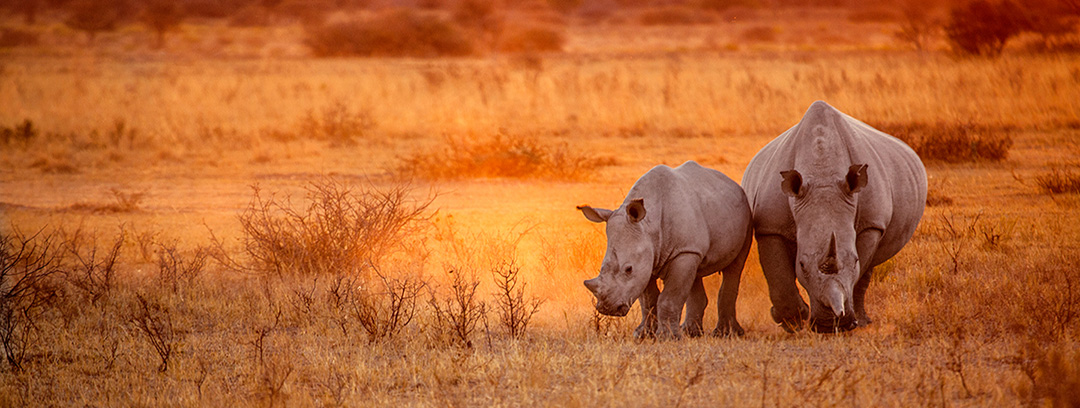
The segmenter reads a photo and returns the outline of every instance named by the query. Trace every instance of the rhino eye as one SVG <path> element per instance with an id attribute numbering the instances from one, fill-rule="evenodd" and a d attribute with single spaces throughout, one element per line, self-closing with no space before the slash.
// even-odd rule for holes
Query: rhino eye
<path id="1" fill-rule="evenodd" d="M 633 269 L 632 266 L 626 266 L 624 270 L 624 273 L 628 275 L 632 273 Z"/>

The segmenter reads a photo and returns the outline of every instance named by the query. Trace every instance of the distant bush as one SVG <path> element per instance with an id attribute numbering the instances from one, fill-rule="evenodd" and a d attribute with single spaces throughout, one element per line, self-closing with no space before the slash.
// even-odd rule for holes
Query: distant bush
<path id="1" fill-rule="evenodd" d="M 319 140 L 324 140 L 336 145 L 348 144 L 363 138 L 373 129 L 377 126 L 376 121 L 369 111 L 362 109 L 352 110 L 344 102 L 338 101 L 318 111 L 309 111 L 306 116 L 302 118 L 298 126 L 300 133 L 305 136 Z"/>
<path id="2" fill-rule="evenodd" d="M 756 8 L 761 7 L 761 2 L 758 0 L 698 0 L 697 5 L 701 8 L 716 11 L 724 11 L 733 8 Z"/>
<path id="3" fill-rule="evenodd" d="M 740 38 L 745 41 L 767 42 L 775 42 L 778 38 L 778 30 L 776 27 L 768 26 L 756 26 L 745 29 L 740 35 Z"/>
<path id="4" fill-rule="evenodd" d="M 576 179 L 585 175 L 588 171 L 607 163 L 589 156 L 573 152 L 565 145 L 544 144 L 533 138 L 517 138 L 499 134 L 490 140 L 476 141 L 448 138 L 444 149 L 423 153 L 415 153 L 405 158 L 398 171 L 402 175 L 427 179 L 500 178 Z"/>
<path id="5" fill-rule="evenodd" d="M 999 161 L 1007 158 L 1009 149 L 1013 146 L 1012 129 L 1005 127 L 993 127 L 968 123 L 948 124 L 906 123 L 908 124 L 886 124 L 874 127 L 903 140 L 924 160 L 934 160 L 957 163 L 982 160 Z"/>
<path id="6" fill-rule="evenodd" d="M 856 23 L 892 22 L 897 20 L 897 13 L 890 8 L 882 7 L 872 7 L 870 8 L 863 8 L 851 11 L 848 15 L 848 21 Z"/>
<path id="7" fill-rule="evenodd" d="M 713 21 L 712 17 L 692 8 L 684 7 L 671 6 L 667 7 L 648 9 L 641 12 L 638 18 L 640 24 L 651 26 L 656 25 L 685 25 L 709 23 Z"/>
<path id="8" fill-rule="evenodd" d="M 1050 171 L 1036 176 L 1035 181 L 1038 186 L 1045 192 L 1055 194 L 1071 193 L 1073 194 L 1080 193 L 1080 173 L 1075 172 L 1071 169 L 1058 167 L 1052 167 Z"/>
<path id="9" fill-rule="evenodd" d="M 305 42 L 316 56 L 322 57 L 345 56 L 435 57 L 446 56 L 462 56 L 472 54 L 474 50 L 473 45 L 459 26 L 439 16 L 410 9 L 397 9 L 383 12 L 373 17 L 330 22 L 317 26 L 309 26 L 305 28 L 307 35 Z"/>
<path id="10" fill-rule="evenodd" d="M 976 0 L 966 4 L 955 7 L 951 10 L 949 18 L 945 28 L 946 35 L 949 42 L 956 51 L 968 54 L 994 56 L 1000 54 L 1008 40 L 1020 34 L 1026 27 L 1023 10 L 1010 0 L 1004 0 L 994 3 L 987 0 Z"/>
<path id="11" fill-rule="evenodd" d="M 0 126 L 0 144 L 4 145 L 8 145 L 16 143 L 24 145 L 39 135 L 39 131 L 32 121 L 28 119 L 24 119 L 23 121 L 15 125 L 8 127 L 4 126 Z"/>
<path id="12" fill-rule="evenodd" d="M 554 52 L 561 51 L 566 40 L 562 32 L 554 28 L 548 27 L 529 27 L 522 29 L 514 30 L 504 34 L 498 45 L 499 50 L 505 52 Z"/>
<path id="13" fill-rule="evenodd" d="M 32 46 L 38 44 L 39 36 L 36 32 L 5 27 L 0 27 L 0 48 L 7 48 L 25 46 Z"/>
<path id="14" fill-rule="evenodd" d="M 133 12 L 131 4 L 125 0 L 76 0 L 69 6 L 70 14 L 65 21 L 66 25 L 73 29 L 86 32 L 91 43 L 94 41 L 98 33 L 112 31 L 116 29 L 121 22 L 131 19 Z"/>

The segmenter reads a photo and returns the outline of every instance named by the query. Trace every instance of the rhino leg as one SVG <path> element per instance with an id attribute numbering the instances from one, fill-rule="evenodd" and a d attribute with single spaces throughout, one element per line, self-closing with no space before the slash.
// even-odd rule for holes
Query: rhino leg
<path id="1" fill-rule="evenodd" d="M 860 276 L 853 288 L 852 298 L 854 310 L 856 315 L 856 322 L 858 326 L 865 326 L 871 323 L 871 319 L 868 316 L 865 310 L 865 295 L 871 280 L 875 259 L 873 259 L 878 247 L 882 235 L 882 231 L 875 229 L 870 229 L 859 232 L 857 237 L 856 246 L 862 269 Z"/>
<path id="2" fill-rule="evenodd" d="M 660 339 L 681 338 L 680 318 L 695 280 L 701 257 L 695 254 L 685 253 L 679 255 L 668 263 L 660 276 L 664 277 L 664 289 L 658 297 L 657 310 L 658 329 L 657 334 Z"/>
<path id="3" fill-rule="evenodd" d="M 717 325 L 713 332 L 713 336 L 725 337 L 733 335 L 741 337 L 744 333 L 736 318 L 736 306 L 742 271 L 748 256 L 752 239 L 750 234 L 748 234 L 744 245 L 736 259 L 722 270 L 722 283 L 719 291 L 717 307 L 718 311 L 718 320 Z"/>
<path id="4" fill-rule="evenodd" d="M 801 297 L 795 283 L 796 279 L 794 264 L 797 249 L 795 243 L 775 235 L 759 235 L 757 238 L 760 262 L 766 279 L 772 304 L 771 314 L 775 322 L 779 323 L 786 331 L 791 332 L 801 329 L 805 320 L 809 318 L 809 308 Z"/>
<path id="5" fill-rule="evenodd" d="M 681 329 L 690 337 L 700 337 L 703 333 L 703 320 L 704 312 L 708 304 L 708 298 L 703 285 L 702 278 L 698 276 L 694 281 L 685 306 L 685 318 Z"/>
<path id="6" fill-rule="evenodd" d="M 642 320 L 639 326 L 635 330 L 633 334 L 635 338 L 642 339 L 655 337 L 657 324 L 656 309 L 657 299 L 660 292 L 655 279 L 652 279 L 647 285 L 639 300 L 641 307 Z"/>

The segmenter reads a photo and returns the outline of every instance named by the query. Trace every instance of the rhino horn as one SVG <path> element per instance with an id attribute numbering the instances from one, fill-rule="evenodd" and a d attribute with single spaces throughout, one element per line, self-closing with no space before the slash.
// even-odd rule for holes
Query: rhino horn
<path id="1" fill-rule="evenodd" d="M 830 242 L 828 247 L 828 251 L 827 258 L 835 261 L 837 256 L 836 243 L 836 237 L 834 232 L 831 236 Z"/>
<path id="2" fill-rule="evenodd" d="M 597 294 L 598 287 L 598 283 L 597 278 L 593 278 L 593 279 L 586 280 L 585 279 L 584 284 L 589 291 L 595 295 Z"/>
<path id="3" fill-rule="evenodd" d="M 845 313 L 845 298 L 843 293 L 839 286 L 835 284 L 830 285 L 826 295 L 826 300 L 834 315 L 838 318 L 844 317 Z"/>

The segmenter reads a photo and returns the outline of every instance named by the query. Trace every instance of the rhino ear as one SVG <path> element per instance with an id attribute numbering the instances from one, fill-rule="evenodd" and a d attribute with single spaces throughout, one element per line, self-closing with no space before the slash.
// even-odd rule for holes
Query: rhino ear
<path id="1" fill-rule="evenodd" d="M 867 171 L 868 166 L 865 164 L 858 164 L 850 166 L 849 171 L 846 177 L 846 184 L 848 192 L 853 194 L 857 192 L 866 185 L 868 180 Z"/>
<path id="2" fill-rule="evenodd" d="M 795 170 L 791 170 L 780 172 L 783 179 L 781 186 L 782 191 L 789 196 L 796 197 L 801 193 L 803 180 L 801 174 Z"/>
<path id="3" fill-rule="evenodd" d="M 630 221 L 635 223 L 640 221 L 645 217 L 646 213 L 644 204 L 643 199 L 637 198 L 639 199 L 634 199 L 627 205 L 626 210 L 627 215 Z"/>
<path id="4" fill-rule="evenodd" d="M 610 217 L 613 211 L 605 209 L 595 209 L 587 205 L 576 206 L 577 209 L 581 211 L 587 219 L 593 222 L 599 223 L 606 222 Z"/>

